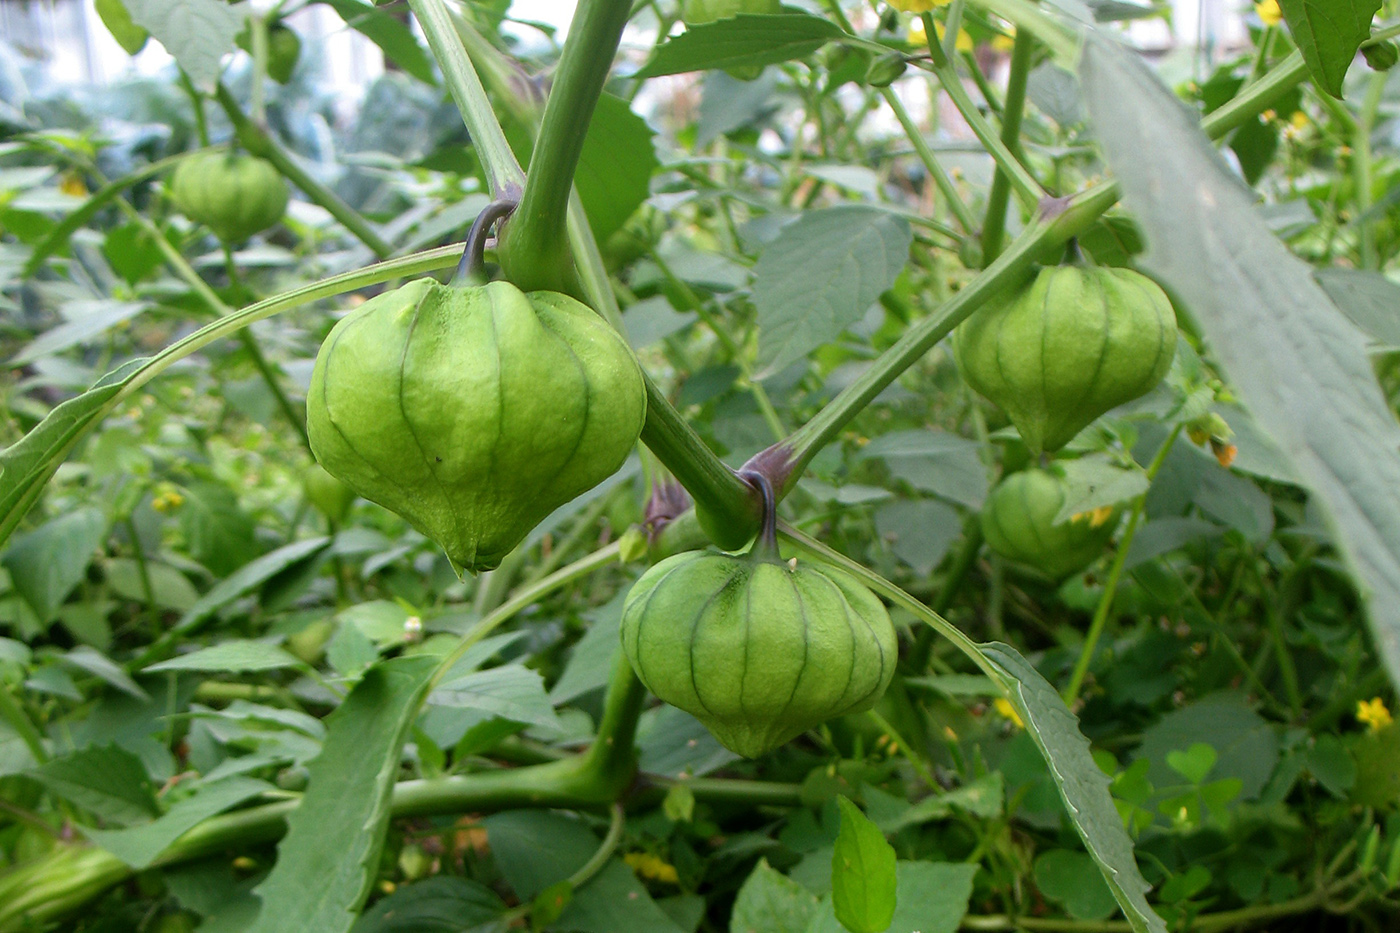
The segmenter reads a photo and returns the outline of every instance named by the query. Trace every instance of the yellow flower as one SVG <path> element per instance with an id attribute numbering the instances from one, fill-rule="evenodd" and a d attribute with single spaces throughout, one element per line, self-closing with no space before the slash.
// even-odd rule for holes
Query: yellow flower
<path id="1" fill-rule="evenodd" d="M 653 854 L 641 852 L 634 852 L 623 855 L 624 862 L 632 868 L 635 872 L 643 877 L 666 883 L 678 884 L 678 875 L 675 867 Z"/>
<path id="2" fill-rule="evenodd" d="M 994 700 L 993 705 L 998 714 L 1012 722 L 1018 728 L 1024 729 L 1024 723 L 1015 708 L 1008 700 L 1003 697 L 999 697 Z"/>
<path id="3" fill-rule="evenodd" d="M 889 0 L 890 6 L 900 11 L 910 13 L 920 13 L 929 12 L 939 6 L 947 5 L 952 0 Z"/>
<path id="4" fill-rule="evenodd" d="M 910 24 L 908 35 L 908 40 L 911 44 L 921 46 L 927 44 L 927 37 L 922 19 L 913 19 Z M 964 30 L 960 29 L 955 49 L 960 52 L 971 52 L 973 48 L 972 37 Z M 943 28 L 940 24 L 935 24 L 940 42 L 944 33 Z M 937 0 L 937 2 L 947 2 L 947 0 Z"/>
<path id="5" fill-rule="evenodd" d="M 1266 26 L 1274 26 L 1282 21 L 1282 13 L 1277 0 L 1261 0 L 1255 4 L 1255 12 Z"/>
<path id="6" fill-rule="evenodd" d="M 177 510 L 183 505 L 184 499 L 183 495 L 177 491 L 170 489 L 157 494 L 152 501 L 152 508 L 159 513 L 168 514 Z"/>
<path id="7" fill-rule="evenodd" d="M 1088 512 L 1078 513 L 1071 517 L 1071 522 L 1078 522 L 1087 521 L 1092 528 L 1100 527 L 1112 517 L 1114 510 L 1112 506 L 1101 506 Z"/>
<path id="8" fill-rule="evenodd" d="M 1393 720 L 1391 714 L 1380 697 L 1376 697 L 1371 700 L 1358 702 L 1356 717 L 1359 721 L 1368 724 L 1370 732 L 1377 732 L 1391 724 Z"/>
<path id="9" fill-rule="evenodd" d="M 1014 44 L 1014 29 L 1012 29 L 1010 34 L 997 33 L 991 38 L 990 43 L 991 47 L 995 50 L 1005 52 L 1010 52 Z"/>
<path id="10" fill-rule="evenodd" d="M 60 189 L 64 194 L 76 197 L 84 198 L 88 196 L 89 192 L 83 178 L 79 175 L 75 173 L 66 173 L 63 177 L 60 183 Z"/>

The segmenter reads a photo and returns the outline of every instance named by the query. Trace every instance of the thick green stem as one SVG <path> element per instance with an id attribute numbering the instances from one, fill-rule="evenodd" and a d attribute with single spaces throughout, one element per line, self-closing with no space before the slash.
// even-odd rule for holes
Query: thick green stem
<path id="1" fill-rule="evenodd" d="M 470 132 L 473 144 L 485 170 L 488 184 L 495 195 L 503 194 L 523 184 L 525 177 L 508 143 L 481 81 L 463 44 L 459 29 L 442 0 L 409 0 L 409 6 L 423 30 L 430 49 L 438 62 L 453 98 Z"/>
<path id="2" fill-rule="evenodd" d="M 1069 682 L 1062 695 L 1067 706 L 1073 708 L 1111 611 L 1127 557 L 1144 512 L 1146 497 L 1146 492 L 1136 500 L 1127 526 L 1112 563 L 1098 604 Z M 1156 453 L 1145 473 L 1149 485 L 1160 470 L 1182 429 L 1179 423 L 1170 433 Z"/>
<path id="3" fill-rule="evenodd" d="M 1018 197 L 1027 208 L 1035 208 L 1043 194 L 1041 187 L 1015 155 L 992 130 L 970 97 L 951 59 L 946 56 L 937 38 L 934 22 L 930 13 L 923 13 L 922 18 L 926 31 L 926 36 L 934 71 L 944 89 L 965 121 L 997 164 L 999 171 L 1005 175 Z"/>
<path id="4" fill-rule="evenodd" d="M 1364 269 L 1377 270 L 1382 266 L 1377 249 L 1374 224 L 1369 216 L 1372 208 L 1372 163 L 1371 136 L 1374 130 L 1378 111 L 1387 83 L 1387 73 L 1378 73 L 1371 76 L 1363 104 L 1357 119 L 1352 144 L 1356 197 L 1355 211 L 1359 238 L 1360 267 Z"/>
<path id="5" fill-rule="evenodd" d="M 386 258 L 394 252 L 393 247 L 378 234 L 367 220 L 331 190 L 313 177 L 261 127 L 249 119 L 228 90 L 222 84 L 217 87 L 216 98 L 232 123 L 239 142 L 251 153 L 270 162 L 314 203 L 322 207 L 380 259 Z"/>
<path id="6" fill-rule="evenodd" d="M 1029 74 L 1036 42 L 1029 30 L 1019 30 L 1016 34 L 1011 55 L 1008 83 L 1003 108 L 1001 142 L 1014 154 L 1019 154 L 1019 139 Z M 998 166 L 989 192 L 982 234 L 982 247 L 984 263 L 994 261 L 1001 251 L 1010 191 L 1010 177 Z"/>
<path id="7" fill-rule="evenodd" d="M 526 291 L 539 289 L 575 293 L 579 291 L 567 235 L 567 214 L 574 175 L 591 118 L 606 81 L 630 11 L 630 0 L 579 0 L 533 150 L 520 207 L 503 228 L 497 253 L 505 278 Z"/>

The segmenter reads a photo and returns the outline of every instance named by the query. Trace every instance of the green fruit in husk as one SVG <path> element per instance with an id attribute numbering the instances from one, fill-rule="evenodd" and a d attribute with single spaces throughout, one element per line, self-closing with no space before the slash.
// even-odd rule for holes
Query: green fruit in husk
<path id="1" fill-rule="evenodd" d="M 627 344 L 591 310 L 571 297 L 551 292 L 525 293 L 505 282 L 458 289 L 421 278 L 367 302 L 337 324 L 319 350 L 308 395 L 308 430 L 313 451 L 324 468 L 360 495 L 389 508 L 442 546 L 456 567 L 472 571 L 494 568 L 551 511 L 602 481 L 619 468 L 637 441 L 646 413 L 645 391 L 641 371 Z"/>
<path id="2" fill-rule="evenodd" d="M 885 607 L 871 591 L 846 572 L 807 561 L 794 565 L 763 554 L 758 546 L 747 555 L 735 556 L 712 550 L 679 553 L 652 566 L 633 587 L 625 601 L 621 629 L 623 648 L 638 677 L 657 697 L 696 716 L 724 746 L 745 757 L 757 757 L 832 717 L 872 708 L 893 678 L 898 653 L 895 632 Z"/>
<path id="3" fill-rule="evenodd" d="M 1043 268 L 1030 284 L 1003 297 L 974 313 L 954 333 L 954 352 L 960 370 L 971 387 L 1005 410 L 1032 452 L 1055 451 L 1108 410 L 1146 394 L 1159 383 L 1169 369 L 1176 347 L 1176 321 L 1169 299 L 1155 283 L 1139 273 L 1120 268 L 1061 266 Z"/>
<path id="4" fill-rule="evenodd" d="M 175 206 L 187 217 L 210 228 L 219 239 L 227 243 L 238 243 L 278 223 L 285 212 L 290 197 L 286 183 L 272 163 L 250 155 L 210 151 L 197 153 L 184 159 L 175 170 L 170 181 L 170 193 Z"/>
<path id="5" fill-rule="evenodd" d="M 1055 580 L 1081 570 L 1101 555 L 1117 527 L 1118 511 L 1088 513 L 1058 524 L 1054 520 L 1064 504 L 1065 487 L 1057 477 L 1043 470 L 1029 469 L 1006 476 L 990 494 L 981 512 L 981 527 L 988 546 L 1003 557 L 1034 569 Z"/>
<path id="6" fill-rule="evenodd" d="M 329 521 L 335 524 L 342 523 L 356 497 L 354 491 L 318 464 L 312 463 L 302 474 L 303 488 L 309 503 Z"/>

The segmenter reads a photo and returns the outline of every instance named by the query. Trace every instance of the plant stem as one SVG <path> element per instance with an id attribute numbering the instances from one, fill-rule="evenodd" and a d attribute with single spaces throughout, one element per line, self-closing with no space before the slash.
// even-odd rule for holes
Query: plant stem
<path id="1" fill-rule="evenodd" d="M 318 181 L 263 129 L 251 120 L 242 110 L 227 88 L 220 84 L 217 89 L 216 98 L 232 123 L 239 141 L 248 152 L 270 162 L 314 203 L 322 207 L 380 259 L 388 258 L 394 251 L 393 247 L 376 232 L 369 222 L 329 188 Z"/>
<path id="2" fill-rule="evenodd" d="M 519 209 L 504 226 L 498 241 L 497 253 L 505 278 L 524 290 L 546 290 L 579 293 L 567 236 L 566 219 L 575 172 L 591 118 L 610 71 L 630 10 L 630 0 L 580 0 L 574 15 L 532 154 Z"/>
<path id="3" fill-rule="evenodd" d="M 1361 269 L 1376 270 L 1382 266 L 1377 250 L 1374 224 L 1368 216 L 1372 208 L 1372 160 L 1371 139 L 1378 111 L 1387 83 L 1387 73 L 1378 73 L 1371 76 L 1356 124 L 1352 142 L 1353 162 L 1356 190 L 1356 224 L 1360 242 L 1360 265 Z"/>
<path id="4" fill-rule="evenodd" d="M 931 13 L 922 13 L 922 17 L 934 72 L 957 109 L 997 165 L 1000 172 L 1005 174 L 1011 186 L 1027 209 L 1033 209 L 1039 202 L 1043 194 L 1041 187 L 1011 151 L 992 130 L 970 97 L 951 60 L 946 56 L 940 43 Z"/>
<path id="5" fill-rule="evenodd" d="M 496 118 L 490 101 L 462 41 L 458 28 L 442 0 L 409 0 L 409 6 L 423 30 L 430 49 L 442 70 L 452 96 L 470 132 L 473 146 L 485 170 L 489 187 L 496 196 L 524 184 L 525 177 Z"/>
<path id="6" fill-rule="evenodd" d="M 1062 695 L 1066 705 L 1072 709 L 1084 681 L 1098 642 L 1106 625 L 1129 551 L 1143 515 L 1147 494 L 1143 493 L 1136 501 L 1127 526 L 1110 568 L 1103 591 L 1069 682 Z M 1150 486 L 1182 430 L 1182 425 L 1177 423 L 1159 448 L 1146 471 L 1146 477 Z"/>
<path id="7" fill-rule="evenodd" d="M 976 231 L 976 219 L 961 198 L 955 186 L 936 158 L 919 129 L 894 91 L 889 87 L 881 89 L 881 94 L 903 128 L 917 155 L 947 203 L 948 208 L 964 233 L 971 235 Z"/>
<path id="8" fill-rule="evenodd" d="M 1013 154 L 1017 154 L 1029 73 L 1035 50 L 1035 39 L 1028 30 L 1018 30 L 1013 43 L 1007 89 L 1003 106 L 1001 141 Z M 993 261 L 1001 252 L 1010 188 L 1010 176 L 998 165 L 989 191 L 982 232 L 982 247 L 984 263 Z"/>
<path id="9" fill-rule="evenodd" d="M 1119 189 L 1115 182 L 1103 182 L 1058 202 L 1059 212 L 1052 217 L 1041 217 L 1027 227 L 995 261 L 933 315 L 914 324 L 859 377 L 805 425 L 794 432 L 785 446 L 791 472 L 779 492 L 780 497 L 795 484 L 803 469 L 823 446 L 839 435 L 849 421 L 862 411 L 880 392 L 984 302 L 1025 275 L 1039 256 L 1082 232 L 1118 201 Z M 1307 76 L 1301 55 L 1295 52 L 1235 99 L 1202 120 L 1202 130 L 1212 138 L 1219 138 L 1263 110 Z M 1030 19 L 1045 17 L 1032 6 L 1005 0 L 978 0 L 982 5 L 1008 16 L 999 7 L 1028 8 Z M 1048 34 L 1053 41 L 1060 28 L 1052 24 Z M 1054 47 L 1039 30 L 1036 37 Z M 1016 16 L 1018 29 L 1027 23 Z"/>

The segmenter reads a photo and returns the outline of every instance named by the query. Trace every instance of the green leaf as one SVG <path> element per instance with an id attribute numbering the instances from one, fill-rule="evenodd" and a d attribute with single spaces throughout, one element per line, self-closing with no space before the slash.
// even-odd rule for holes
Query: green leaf
<path id="1" fill-rule="evenodd" d="M 491 922 L 504 912 L 505 906 L 496 894 L 478 882 L 449 875 L 438 875 L 413 884 L 399 887 L 390 895 L 380 900 L 354 924 L 352 933 L 460 933 L 477 925 Z"/>
<path id="2" fill-rule="evenodd" d="M 548 928 L 591 933 L 682 933 L 673 920 L 659 908 L 631 869 L 617 857 L 585 885 L 574 891 L 557 924 Z"/>
<path id="3" fill-rule="evenodd" d="M 898 499 L 881 506 L 874 514 L 876 530 L 882 540 L 887 542 L 893 555 L 910 566 L 918 577 L 927 577 L 942 560 L 951 546 L 962 535 L 962 520 L 957 511 L 941 502 L 931 499 Z"/>
<path id="4" fill-rule="evenodd" d="M 599 99 L 587 131 L 575 174 L 574 183 L 596 240 L 602 244 L 625 223 L 650 194 L 650 178 L 659 165 L 653 141 L 654 132 L 643 118 L 632 111 L 628 102 L 613 95 L 603 94 Z"/>
<path id="5" fill-rule="evenodd" d="M 332 8 L 352 28 L 359 32 L 380 48 L 387 58 L 413 77 L 430 85 L 437 86 L 436 73 L 431 60 L 408 26 L 393 16 L 357 0 L 319 0 Z"/>
<path id="6" fill-rule="evenodd" d="M 127 377 L 145 364 L 146 360 L 133 360 L 104 377 L 92 389 L 57 406 L 30 432 L 0 453 L 0 544 L 7 539 L 33 504 L 69 449 L 108 410 L 108 405 L 122 389 Z"/>
<path id="7" fill-rule="evenodd" d="M 184 499 L 179 511 L 180 525 L 186 539 L 190 555 L 220 577 L 230 574 L 258 555 L 258 549 L 254 540 L 255 524 L 240 508 L 238 497 L 226 486 L 211 482 L 195 482 L 181 487 Z"/>
<path id="8" fill-rule="evenodd" d="M 94 8 L 111 35 L 128 55 L 135 55 L 143 49 L 149 37 L 148 31 L 136 25 L 122 0 L 95 0 Z"/>
<path id="9" fill-rule="evenodd" d="M 913 233 L 906 219 L 879 208 L 859 205 L 844 205 L 806 213 L 783 229 L 765 249 L 754 269 L 754 298 L 760 331 L 758 355 L 759 377 L 768 377 L 839 336 L 846 327 L 860 320 L 884 291 L 891 286 L 907 262 Z"/>
<path id="10" fill-rule="evenodd" d="M 244 14 L 242 10 L 217 0 L 126 0 L 133 22 L 149 31 L 165 48 L 198 88 L 212 94 L 219 77 L 222 57 L 235 50 L 235 37 L 244 25 Z"/>
<path id="11" fill-rule="evenodd" d="M 10 365 L 20 365 L 47 357 L 74 346 L 87 343 L 121 322 L 129 320 L 147 309 L 149 305 L 143 302 L 132 302 L 110 299 L 68 301 L 61 307 L 65 322 L 45 332 L 27 345 L 10 361 Z"/>
<path id="12" fill-rule="evenodd" d="M 379 857 L 388 823 L 390 796 L 399 771 L 404 744 L 438 661 L 422 655 L 392 659 L 370 669 L 327 721 L 328 735 L 321 754 L 309 764 L 308 790 L 288 821 L 288 831 L 278 848 L 278 861 L 266 880 L 256 890 L 263 906 L 250 933 L 280 933 L 287 930 L 314 930 L 320 933 L 341 933 L 350 929 L 379 869 Z"/>
<path id="13" fill-rule="evenodd" d="M 896 906 L 896 854 L 880 830 L 845 796 L 837 796 L 840 813 L 840 827 L 832 858 L 832 905 L 837 919 L 852 933 L 881 933 L 890 925 Z"/>
<path id="14" fill-rule="evenodd" d="M 541 675 L 519 664 L 513 664 L 472 673 L 440 685 L 431 695 L 428 702 L 433 706 L 461 708 L 518 722 L 559 729 L 559 721 L 545 692 Z"/>
<path id="15" fill-rule="evenodd" d="M 1137 933 L 1166 933 L 1165 924 L 1147 903 L 1145 895 L 1150 888 L 1134 860 L 1133 847 L 1108 790 L 1109 779 L 1093 760 L 1088 741 L 1079 730 L 1077 720 L 1051 685 L 1014 649 L 998 642 L 980 645 L 983 654 L 1005 674 L 1010 698 L 1035 744 L 1045 758 L 1070 817 L 1128 921 Z"/>
<path id="16" fill-rule="evenodd" d="M 1337 98 L 1342 96 L 1343 79 L 1361 44 L 1369 37 L 1372 19 L 1382 6 L 1381 0 L 1279 0 L 1279 6 L 1295 42 L 1307 65 L 1315 84 Z"/>
<path id="17" fill-rule="evenodd" d="M 1033 870 L 1036 885 L 1046 897 L 1061 904 L 1072 917 L 1081 920 L 1104 920 L 1113 914 L 1117 906 L 1097 867 L 1088 855 L 1063 849 L 1047 851 L 1036 858 Z"/>
<path id="18" fill-rule="evenodd" d="M 47 522 L 36 530 L 17 537 L 0 560 L 9 572 L 14 587 L 31 607 L 42 622 L 47 623 L 54 619 L 58 608 L 83 578 L 96 550 L 106 538 L 108 523 L 106 515 L 98 509 L 84 508 L 60 516 Z"/>
<path id="19" fill-rule="evenodd" d="M 29 772 L 28 776 L 42 784 L 48 792 L 71 802 L 109 823 L 126 824 L 150 820 L 160 814 L 153 785 L 140 759 L 133 754 L 112 744 L 101 747 L 91 746 L 49 761 Z"/>
<path id="20" fill-rule="evenodd" d="M 124 668 L 114 662 L 105 655 L 89 646 L 83 645 L 72 649 L 61 657 L 63 663 L 99 678 L 118 690 L 139 700 L 146 701 L 150 699 L 146 692 L 127 674 Z"/>
<path id="21" fill-rule="evenodd" d="M 1150 486 L 1145 471 L 1138 469 L 1125 469 L 1101 457 L 1091 455 L 1059 463 L 1065 488 L 1065 500 L 1054 520 L 1055 525 L 1069 521 L 1076 515 L 1093 511 L 1098 508 L 1116 506 L 1129 501 L 1146 492 Z"/>
<path id="22" fill-rule="evenodd" d="M 176 803 L 162 816 L 152 822 L 119 830 L 82 829 L 84 833 L 96 844 L 110 852 L 131 867 L 139 870 L 150 866 L 166 848 L 199 823 L 258 795 L 274 790 L 273 786 L 263 781 L 235 776 L 202 786 L 195 794 Z"/>
<path id="23" fill-rule="evenodd" d="M 265 583 L 273 577 L 299 562 L 316 556 L 330 544 L 332 539 L 328 537 L 317 537 L 294 542 L 253 560 L 213 587 L 178 621 L 169 634 L 174 635 L 187 635 L 195 631 L 218 611 Z"/>
<path id="24" fill-rule="evenodd" d="M 1165 764 L 1192 784 L 1201 784 L 1210 773 L 1217 761 L 1217 753 L 1213 747 L 1205 743 L 1193 743 L 1187 750 L 1171 750 L 1165 757 Z"/>
<path id="25" fill-rule="evenodd" d="M 896 868 L 898 900 L 888 933 L 955 933 L 967 912 L 974 877 L 980 868 L 975 864 L 958 864 L 921 861 L 900 861 Z"/>
<path id="26" fill-rule="evenodd" d="M 738 892 L 731 914 L 729 933 L 804 933 L 809 923 L 819 910 L 818 898 L 796 883 L 770 867 L 764 857 L 756 865 Z"/>
<path id="27" fill-rule="evenodd" d="M 275 645 L 250 640 L 231 640 L 144 668 L 145 673 L 175 670 L 211 672 L 225 672 L 262 671 L 304 666 L 302 661 Z"/>
<path id="28" fill-rule="evenodd" d="M 646 78 L 716 68 L 728 69 L 746 66 L 759 66 L 806 58 L 830 41 L 841 38 L 844 34 L 840 28 L 823 18 L 803 13 L 776 15 L 743 14 L 693 27 L 660 46 L 636 76 Z"/>
<path id="29" fill-rule="evenodd" d="M 1153 762 L 1147 777 L 1155 787 L 1163 787 L 1181 783 L 1169 759 L 1171 752 L 1187 750 L 1198 743 L 1208 744 L 1215 752 L 1214 767 L 1206 773 L 1214 779 L 1237 778 L 1241 780 L 1243 798 L 1253 800 L 1262 792 L 1279 759 L 1279 740 L 1273 727 L 1250 707 L 1244 695 L 1238 692 L 1222 692 L 1209 695 L 1164 716 L 1144 732 L 1135 756 Z"/>
<path id="30" fill-rule="evenodd" d="M 986 468 L 981 459 L 981 449 L 977 442 L 948 432 L 924 429 L 893 431 L 875 437 L 856 454 L 859 460 L 876 459 L 883 460 L 891 475 L 921 491 L 932 493 L 972 509 L 979 509 L 986 497 L 988 484 Z"/>
<path id="31" fill-rule="evenodd" d="M 1374 641 L 1394 683 L 1400 684 L 1400 498 L 1400 428 L 1375 379 L 1362 335 L 1334 306 L 1313 279 L 1310 267 L 1293 256 L 1269 231 L 1255 210 L 1252 192 L 1241 187 L 1198 128 L 1196 120 L 1137 58 L 1099 39 L 1090 42 L 1084 55 L 1084 80 L 1097 134 L 1150 243 L 1147 264 L 1177 293 L 1200 328 L 1239 398 L 1286 452 L 1328 519 L 1336 543 L 1365 596 Z"/>
<path id="32" fill-rule="evenodd" d="M 1314 277 L 1339 309 L 1381 347 L 1389 349 L 1400 348 L 1400 315 L 1396 315 L 1396 308 L 1400 306 L 1400 286 L 1377 272 L 1340 267 L 1314 270 Z"/>

